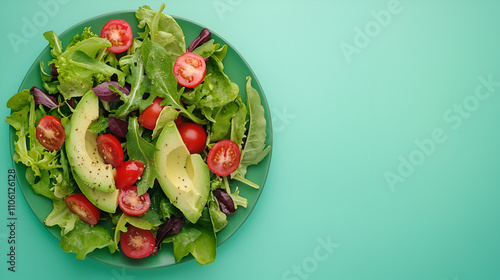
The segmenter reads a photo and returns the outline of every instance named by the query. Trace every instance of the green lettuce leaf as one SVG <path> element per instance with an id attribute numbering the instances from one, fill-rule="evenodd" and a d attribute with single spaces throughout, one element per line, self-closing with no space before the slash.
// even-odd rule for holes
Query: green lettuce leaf
<path id="1" fill-rule="evenodd" d="M 48 40 L 51 48 L 51 54 L 55 57 L 52 61 L 55 65 L 58 71 L 58 77 L 59 85 L 57 85 L 57 89 L 63 96 L 65 100 L 75 97 L 81 96 L 94 86 L 94 76 L 98 82 L 109 80 L 113 74 L 117 74 L 119 83 L 123 86 L 125 77 L 124 73 L 117 69 L 101 61 L 95 59 L 97 53 L 112 45 L 107 39 L 101 38 L 94 34 L 87 27 L 81 35 L 76 35 L 63 53 L 62 46 L 56 34 L 52 31 L 44 32 L 44 37 Z"/>
<path id="2" fill-rule="evenodd" d="M 5 121 L 15 129 L 17 138 L 14 145 L 15 151 L 13 158 L 16 162 L 21 162 L 28 167 L 30 167 L 36 176 L 41 176 L 41 169 L 45 169 L 47 170 L 60 167 L 57 161 L 58 151 L 48 151 L 40 144 L 36 138 L 36 126 L 38 117 L 37 116 L 34 98 L 29 92 L 29 90 L 24 90 L 11 97 L 7 103 L 7 107 L 12 109 L 13 113 L 9 116 L 5 118 Z"/>
<path id="3" fill-rule="evenodd" d="M 65 252 L 75 253 L 78 259 L 84 259 L 87 254 L 97 249 L 108 247 L 110 253 L 114 253 L 118 248 L 107 229 L 96 225 L 92 226 L 78 219 L 74 225 L 74 229 L 61 237 L 60 245 Z"/>
<path id="4" fill-rule="evenodd" d="M 62 199 L 58 199 L 53 201 L 53 209 L 50 214 L 46 218 L 44 222 L 48 226 L 53 226 L 58 225 L 61 229 L 61 235 L 65 235 L 69 232 L 74 229 L 76 223 L 80 218 L 72 212 L 66 205 L 65 201 Z"/>
<path id="5" fill-rule="evenodd" d="M 136 13 L 136 16 L 139 22 L 139 28 L 144 28 L 144 32 L 139 33 L 140 38 L 144 40 L 148 39 L 161 45 L 166 51 L 173 61 L 174 61 L 181 55 L 186 52 L 186 48 L 185 37 L 181 28 L 175 20 L 169 15 L 161 14 L 165 6 L 163 3 L 157 13 L 154 11 L 147 5 L 140 7 Z"/>
<path id="6" fill-rule="evenodd" d="M 215 260 L 217 243 L 216 235 L 214 231 L 214 227 L 212 223 L 209 211 L 205 208 L 200 218 L 196 224 L 185 223 L 181 231 L 174 235 L 166 238 L 163 242 L 165 243 L 172 242 L 173 244 L 174 256 L 177 262 L 189 254 L 193 255 L 197 262 L 202 265 L 210 263 Z"/>

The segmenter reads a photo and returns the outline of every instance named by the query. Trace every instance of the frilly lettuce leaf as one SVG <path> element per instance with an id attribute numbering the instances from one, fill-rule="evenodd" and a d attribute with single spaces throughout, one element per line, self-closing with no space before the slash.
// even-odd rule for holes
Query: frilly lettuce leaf
<path id="1" fill-rule="evenodd" d="M 74 229 L 76 223 L 79 219 L 79 217 L 69 210 L 69 209 L 66 205 L 65 201 L 61 199 L 53 201 L 53 209 L 44 221 L 47 226 L 53 226 L 58 225 L 61 229 L 61 235 L 64 235 Z"/>
<path id="2" fill-rule="evenodd" d="M 62 235 L 60 245 L 65 252 L 70 252 L 75 253 L 78 259 L 84 259 L 87 254 L 97 249 L 108 247 L 110 253 L 114 253 L 118 248 L 114 241 L 112 239 L 108 230 L 100 226 L 94 225 L 93 227 L 79 219 L 75 222 L 74 229 L 66 234 Z"/>

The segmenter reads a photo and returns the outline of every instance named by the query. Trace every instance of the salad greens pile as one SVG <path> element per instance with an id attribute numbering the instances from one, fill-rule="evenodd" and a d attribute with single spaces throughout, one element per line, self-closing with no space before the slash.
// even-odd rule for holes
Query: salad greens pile
<path id="1" fill-rule="evenodd" d="M 179 86 L 172 70 L 173 62 L 187 50 L 183 31 L 173 17 L 162 13 L 163 6 L 156 12 L 147 6 L 140 7 L 136 13 L 141 31 L 133 40 L 132 47 L 122 57 L 106 49 L 111 45 L 109 41 L 94 34 L 90 28 L 86 28 L 65 47 L 54 32 L 50 31 L 43 34 L 49 43 L 53 59 L 47 62 L 52 71 L 47 71 L 44 62 L 40 64 L 43 91 L 37 88 L 26 89 L 12 96 L 6 105 L 13 112 L 6 120 L 16 131 L 14 160 L 27 166 L 25 177 L 35 192 L 53 201 L 53 211 L 44 219 L 47 226 L 58 226 L 61 230 L 61 246 L 64 251 L 75 253 L 77 258 L 82 259 L 93 250 L 107 247 L 112 254 L 119 249 L 120 234 L 127 231 L 127 225 L 150 230 L 155 234 L 157 246 L 162 243 L 172 243 L 176 262 L 191 253 L 200 265 L 214 261 L 217 244 L 217 233 L 229 223 L 224 209 L 229 205 L 247 207 L 247 200 L 239 195 L 239 188 L 231 189 L 234 179 L 256 188 L 260 186 L 245 178 L 248 166 L 257 164 L 267 156 L 271 147 L 266 146 L 266 121 L 258 92 L 252 86 L 250 76 L 246 82 L 246 103 L 242 101 L 238 86 L 225 74 L 223 62 L 229 48 L 210 39 L 191 50 L 206 59 L 206 75 L 202 83 L 192 89 Z M 64 146 L 60 150 L 49 151 L 36 140 L 36 128 L 39 120 L 48 114 L 57 117 L 68 132 L 71 117 L 80 98 L 95 87 L 104 83 L 118 97 L 116 101 L 106 101 L 101 95 L 99 117 L 88 130 L 98 134 L 108 133 L 112 129 L 116 129 L 114 123 L 120 123 L 124 137 L 120 138 L 126 159 L 142 161 L 145 165 L 144 172 L 136 184 L 138 195 L 148 193 L 151 198 L 150 208 L 145 214 L 135 217 L 125 214 L 118 208 L 115 213 L 104 213 L 97 225 L 92 226 L 84 222 L 65 205 L 65 197 L 80 191 L 72 172 Z M 202 157 L 206 159 L 206 150 L 211 148 L 217 141 L 232 140 L 240 146 L 241 160 L 238 169 L 229 176 L 221 177 L 211 173 L 210 193 L 201 217 L 195 224 L 183 220 L 183 213 L 173 205 L 155 180 L 158 175 L 153 167 L 153 158 L 156 151 L 155 142 L 165 125 L 176 119 L 179 114 L 190 121 L 205 126 L 207 133 L 207 147 Z M 157 96 L 164 99 L 161 105 L 166 105 L 161 113 L 154 130 L 145 129 L 138 122 L 138 114 L 149 106 Z"/>

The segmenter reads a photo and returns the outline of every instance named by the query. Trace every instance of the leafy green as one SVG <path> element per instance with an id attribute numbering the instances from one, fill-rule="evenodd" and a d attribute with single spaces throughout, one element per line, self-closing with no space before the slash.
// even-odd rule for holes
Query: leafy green
<path id="1" fill-rule="evenodd" d="M 148 99 L 150 103 L 157 96 L 165 99 L 160 105 L 170 105 L 174 108 L 179 110 L 181 114 L 182 114 L 196 123 L 200 124 L 204 124 L 206 121 L 195 116 L 192 112 L 187 110 L 180 102 L 181 93 L 177 89 L 177 80 L 173 73 L 173 64 L 171 58 L 163 47 L 157 43 L 149 41 L 143 44 L 142 49 L 145 66 L 145 72 L 151 81 L 151 93 Z"/>
<path id="2" fill-rule="evenodd" d="M 195 53 L 203 57 L 203 58 L 207 58 L 211 56 L 215 51 L 219 49 L 220 45 L 221 44 L 215 44 L 214 42 L 215 40 L 214 39 L 210 39 L 210 40 L 193 50 L 193 53 Z"/>
<path id="3" fill-rule="evenodd" d="M 260 97 L 258 93 L 251 85 L 251 78 L 247 76 L 246 92 L 247 90 L 247 101 L 250 121 L 247 138 L 243 149 L 241 153 L 241 160 L 240 165 L 236 171 L 230 176 L 233 178 L 258 189 L 259 186 L 251 182 L 245 178 L 248 166 L 257 164 L 264 159 L 264 158 L 269 152 L 271 148 L 270 146 L 266 146 L 265 142 L 266 138 L 266 120 L 264 114 L 264 109 L 261 103 Z"/>
<path id="4" fill-rule="evenodd" d="M 181 212 L 177 208 L 171 204 L 169 200 L 164 193 L 161 188 L 156 188 L 150 196 L 151 201 L 150 203 L 150 207 L 146 213 L 140 216 L 142 218 L 152 224 L 152 225 L 157 227 L 164 223 L 168 219 L 172 217 L 176 217 L 181 216 Z"/>
<path id="5" fill-rule="evenodd" d="M 74 229 L 61 237 L 60 245 L 65 252 L 70 252 L 75 253 L 78 259 L 84 259 L 87 254 L 97 249 L 108 247 L 111 254 L 114 253 L 118 248 L 114 241 L 112 239 L 108 230 L 100 226 L 96 225 L 92 226 L 78 219 L 74 225 Z"/>
<path id="6" fill-rule="evenodd" d="M 54 58 L 52 61 L 55 65 L 58 71 L 58 77 L 59 85 L 56 87 L 63 96 L 65 100 L 75 97 L 81 96 L 93 87 L 94 83 L 93 77 L 98 77 L 98 81 L 109 80 L 113 74 L 116 74 L 121 85 L 123 85 L 125 76 L 121 71 L 102 62 L 95 59 L 97 53 L 107 47 L 111 46 L 111 43 L 106 39 L 98 37 L 89 30 L 91 29 L 85 29 L 81 35 L 76 35 L 63 52 L 61 43 L 56 34 L 52 31 L 45 32 L 44 36 L 49 42 L 51 49 L 51 53 Z"/>
<path id="7" fill-rule="evenodd" d="M 219 108 L 214 112 L 216 112 L 215 116 L 212 118 L 216 121 L 211 125 L 211 142 L 215 142 L 229 138 L 231 123 L 231 119 L 235 116 L 239 109 L 239 107 L 236 102 L 231 102 Z"/>
<path id="8" fill-rule="evenodd" d="M 245 132 L 246 134 L 247 114 L 247 110 L 246 106 L 242 101 L 240 96 L 239 95 L 235 101 L 237 105 L 238 103 L 239 108 L 235 115 L 234 116 L 231 120 L 231 127 L 230 140 L 234 141 L 241 148 L 243 141 L 243 139 L 246 137 Z"/>
<path id="9" fill-rule="evenodd" d="M 21 162 L 26 166 L 31 168 L 36 176 L 41 176 L 41 169 L 46 169 L 46 170 L 60 167 L 57 161 L 57 151 L 48 151 L 40 144 L 36 138 L 36 129 L 37 119 L 35 103 L 33 97 L 29 92 L 29 90 L 24 90 L 11 97 L 7 103 L 7 107 L 12 109 L 13 113 L 9 116 L 5 118 L 5 121 L 13 127 L 16 131 L 17 140 L 15 142 L 15 153 L 12 158 L 17 162 Z"/>
<path id="10" fill-rule="evenodd" d="M 130 216 L 124 213 L 123 213 L 118 221 L 115 230 L 114 239 L 114 243 L 117 247 L 120 240 L 121 231 L 122 232 L 127 232 L 127 224 L 130 224 L 138 228 L 149 230 L 153 229 L 153 225 L 146 220 L 139 217 Z"/>
<path id="11" fill-rule="evenodd" d="M 155 138 L 159 135 L 166 124 L 170 122 L 175 120 L 178 116 L 179 112 L 174 108 L 170 106 L 165 106 L 162 110 L 159 116 L 152 134 L 152 137 Z"/>
<path id="12" fill-rule="evenodd" d="M 126 136 L 127 150 L 130 160 L 138 160 L 144 163 L 145 167 L 140 180 L 136 182 L 137 190 L 139 196 L 145 193 L 148 189 L 153 187 L 156 176 L 155 168 L 153 167 L 154 161 L 154 154 L 157 149 L 153 144 L 143 139 L 139 131 L 139 124 L 136 117 L 130 117 L 129 122 L 128 131 Z"/>
<path id="13" fill-rule="evenodd" d="M 209 200 L 209 207 L 208 207 L 213 224 L 214 230 L 216 233 L 223 229 L 227 224 L 227 215 L 220 210 L 220 208 L 219 204 L 217 200 L 211 192 Z"/>
<path id="14" fill-rule="evenodd" d="M 43 35 L 49 43 L 49 45 L 51 49 L 51 55 L 55 58 L 59 57 L 63 52 L 62 44 L 59 38 L 56 33 L 52 31 L 47 31 L 49 32 L 45 32 Z"/>
<path id="15" fill-rule="evenodd" d="M 209 211 L 205 208 L 200 218 L 196 224 L 185 223 L 181 231 L 174 235 L 165 239 L 164 243 L 173 242 L 174 256 L 177 262 L 189 254 L 192 254 L 198 263 L 202 265 L 210 263 L 214 261 L 216 254 L 217 241 Z"/>
<path id="16" fill-rule="evenodd" d="M 73 230 L 78 219 L 80 218 L 72 212 L 66 205 L 65 201 L 61 199 L 53 200 L 53 209 L 44 221 L 47 226 L 53 226 L 58 225 L 61 229 L 61 235 L 64 235 Z"/>
<path id="17" fill-rule="evenodd" d="M 199 108 L 208 108 L 212 109 L 223 106 L 231 102 L 237 98 L 239 92 L 239 88 L 235 83 L 231 82 L 227 75 L 223 71 L 223 66 L 222 61 L 216 53 L 214 53 L 206 64 L 206 75 L 204 79 L 204 82 L 199 85 L 192 91 L 186 93 L 183 96 L 186 103 L 190 105 L 194 104 Z"/>
<path id="18" fill-rule="evenodd" d="M 50 94 L 56 94 L 59 92 L 57 87 L 60 84 L 58 80 L 53 80 L 51 75 L 45 72 L 44 68 L 44 64 L 42 60 L 40 63 L 40 69 L 41 77 L 43 84 L 44 89 Z"/>
<path id="19" fill-rule="evenodd" d="M 131 85 L 131 89 L 128 95 L 121 94 L 120 98 L 124 103 L 117 110 L 113 115 L 119 118 L 125 118 L 129 114 L 134 111 L 139 109 L 142 101 L 142 98 L 148 87 L 148 83 L 149 79 L 145 76 L 144 71 L 144 63 L 142 57 L 142 52 L 138 51 L 131 55 L 125 56 L 120 59 L 120 65 L 122 69 L 128 69 L 129 74 L 125 80 Z"/>
<path id="20" fill-rule="evenodd" d="M 150 40 L 159 44 L 164 48 L 173 61 L 182 54 L 186 52 L 186 45 L 183 31 L 176 21 L 169 15 L 161 14 L 165 6 L 163 3 L 158 11 L 158 12 L 153 11 L 149 6 L 145 5 L 139 8 L 136 14 L 136 16 L 139 22 L 139 28 L 144 28 L 144 32 L 139 33 L 139 37 L 145 41 L 149 38 Z"/>

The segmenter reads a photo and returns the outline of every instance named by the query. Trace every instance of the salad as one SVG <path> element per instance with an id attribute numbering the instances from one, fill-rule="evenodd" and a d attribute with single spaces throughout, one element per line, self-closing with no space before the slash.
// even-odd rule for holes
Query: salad
<path id="1" fill-rule="evenodd" d="M 247 200 L 233 184 L 237 181 L 254 188 L 260 187 L 246 178 L 247 168 L 260 162 L 269 155 L 271 147 L 266 145 L 266 121 L 258 92 L 253 88 L 251 78 L 247 77 L 245 103 L 238 86 L 224 73 L 223 62 L 229 48 L 214 41 L 209 30 L 205 29 L 188 46 L 181 28 L 174 18 L 163 13 L 163 4 L 157 12 L 144 5 L 135 13 L 140 31 L 135 39 L 130 24 L 122 19 L 113 19 L 106 23 L 98 35 L 86 27 L 65 47 L 52 30 L 43 34 L 49 43 L 52 60 L 40 63 L 42 88 L 33 86 L 12 96 L 6 104 L 13 112 L 6 120 L 16 131 L 14 160 L 26 166 L 26 179 L 36 194 L 49 198 L 53 204 L 53 209 L 44 221 L 47 226 L 60 228 L 62 250 L 74 253 L 80 259 L 97 249 L 107 248 L 111 254 L 118 253 L 134 259 L 154 258 L 164 243 L 171 243 L 176 262 L 191 254 L 200 265 L 213 262 L 216 254 L 217 234 L 230 222 L 228 218 L 240 207 L 247 207 Z"/>

